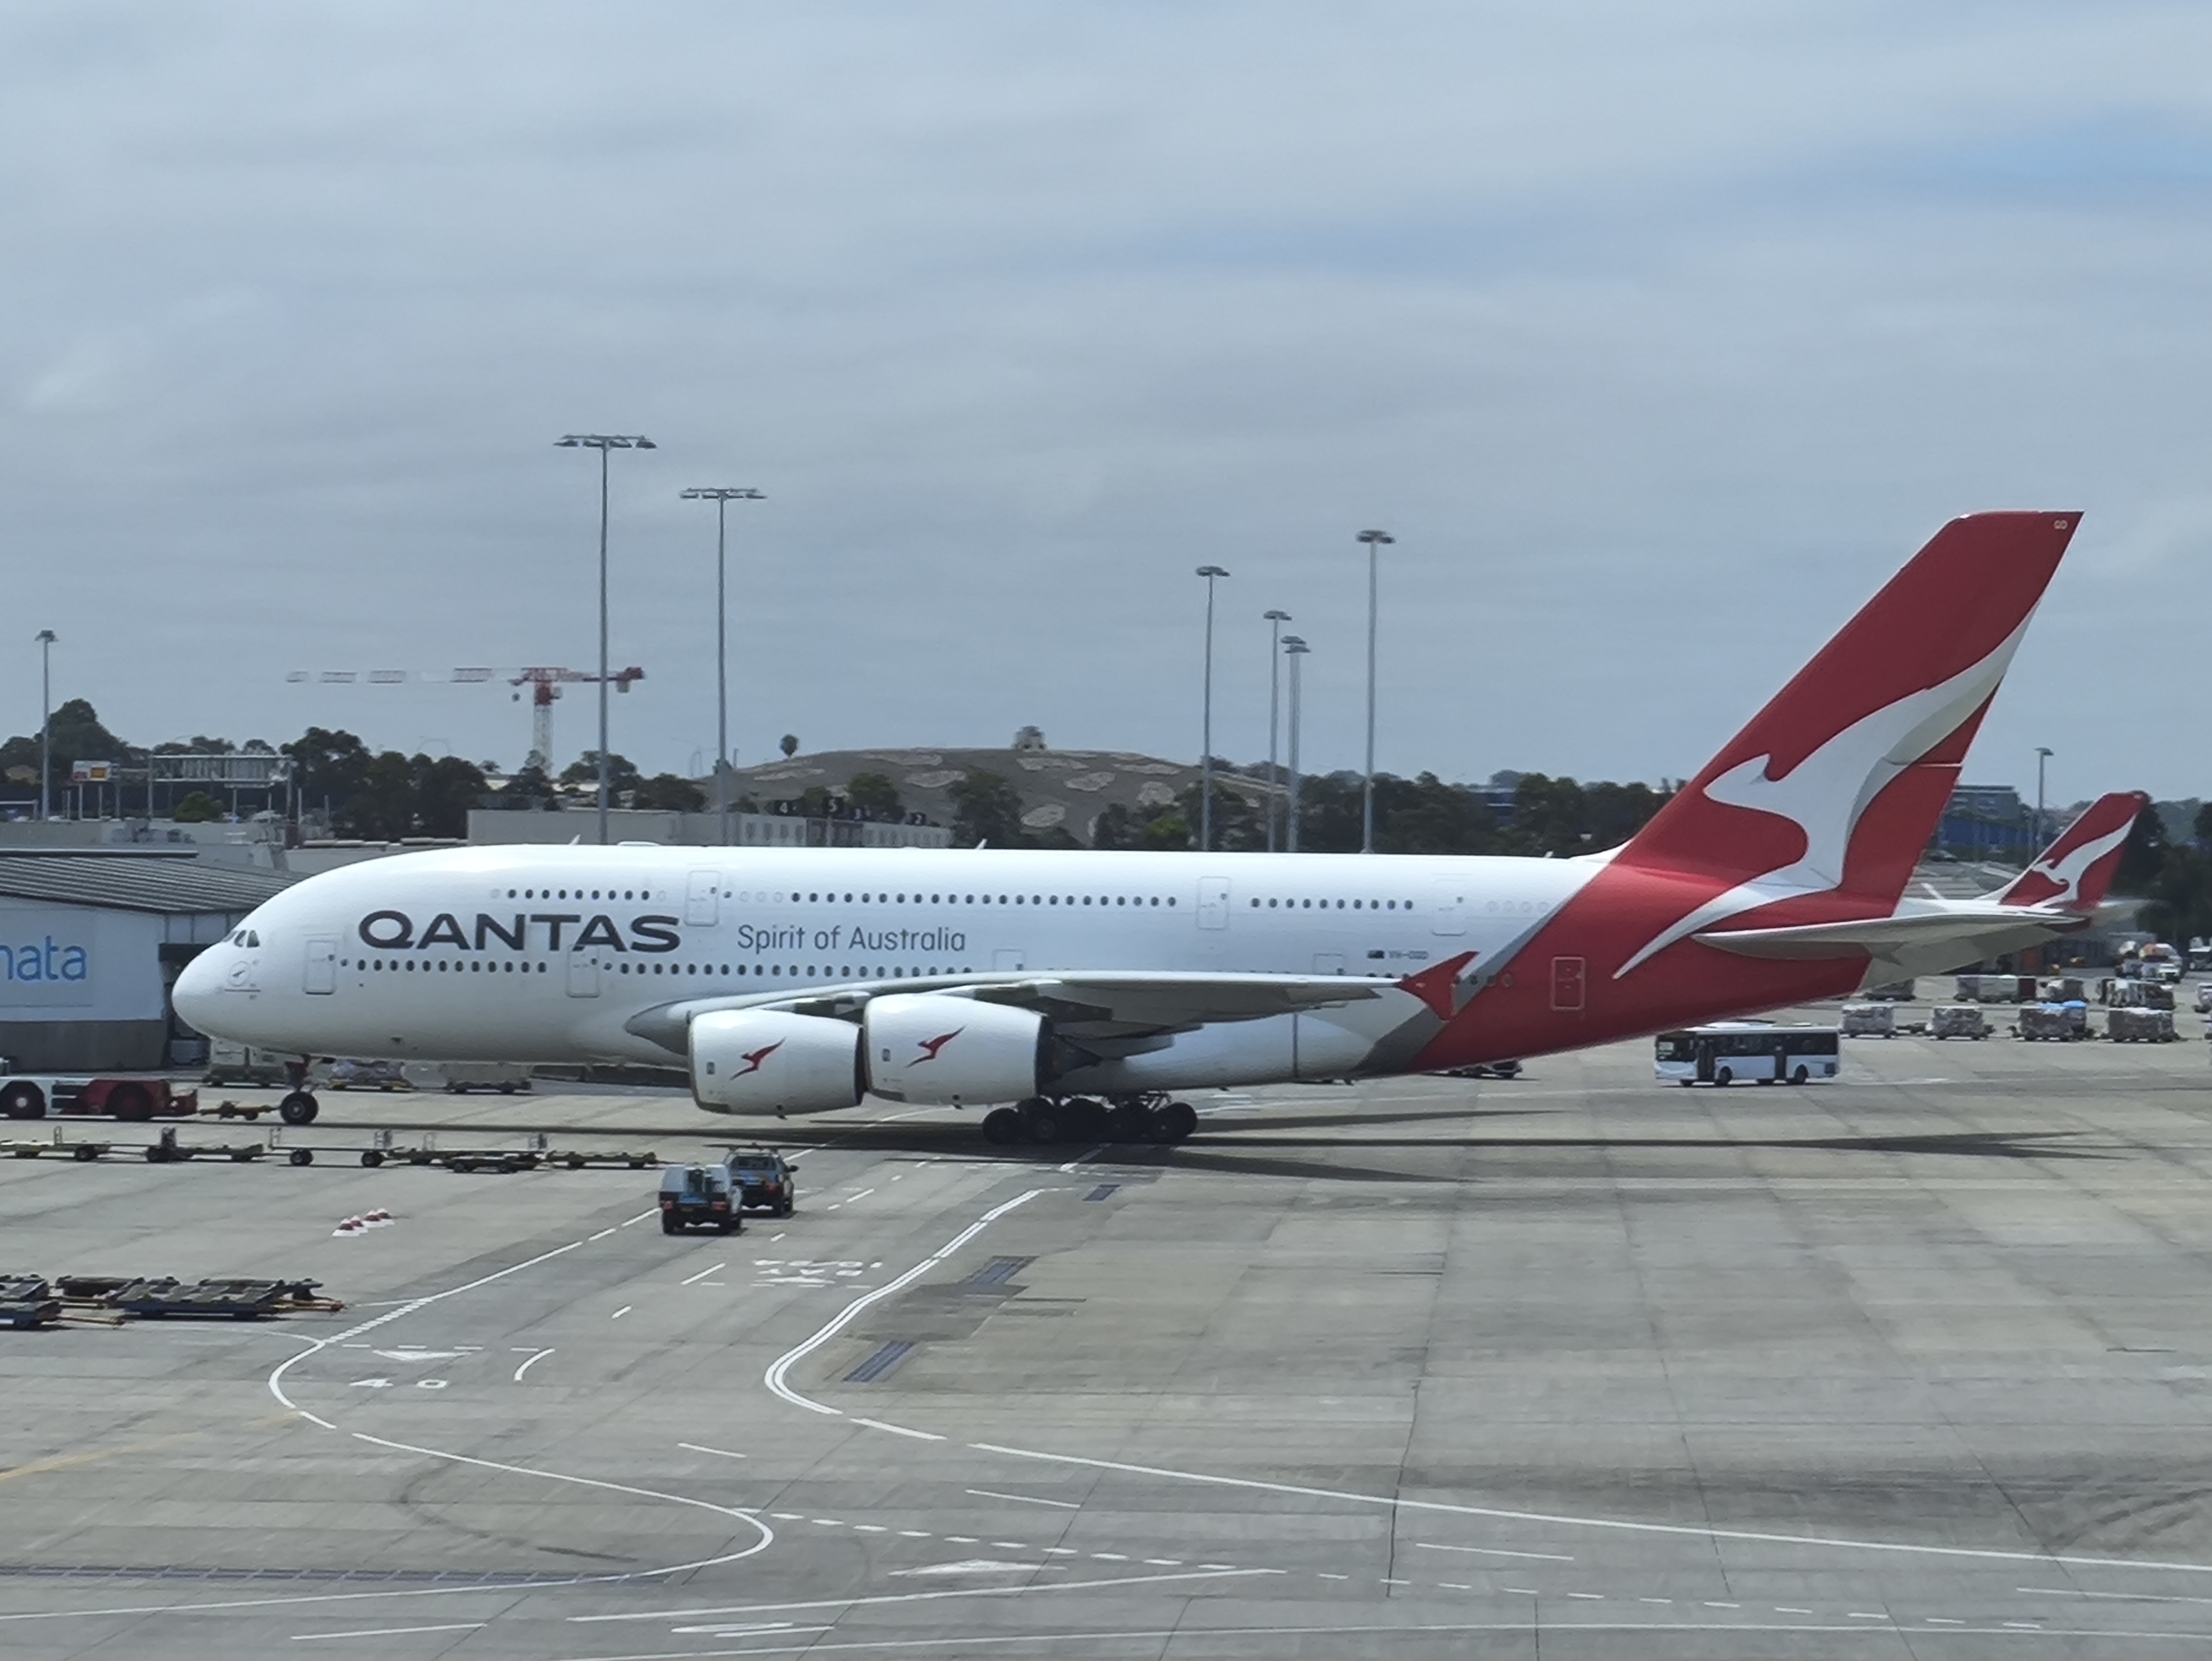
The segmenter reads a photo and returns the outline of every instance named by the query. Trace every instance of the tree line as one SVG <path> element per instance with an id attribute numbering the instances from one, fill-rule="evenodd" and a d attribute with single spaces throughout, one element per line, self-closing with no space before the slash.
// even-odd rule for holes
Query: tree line
<path id="1" fill-rule="evenodd" d="M 1562 857 L 1602 849 L 1625 841 L 1652 817 L 1672 793 L 1642 783 L 1589 782 L 1534 773 L 1514 776 L 1512 812 L 1498 816 L 1479 788 L 1424 772 L 1411 779 L 1378 774 L 1375 790 L 1376 844 L 1382 853 L 1458 855 L 1505 854 Z M 1074 848 L 1085 845 L 1064 826 L 1035 832 L 1022 825 L 1020 794 L 1006 777 L 977 771 L 948 789 L 954 806 L 953 841 L 964 846 Z M 1168 802 L 1137 809 L 1110 804 L 1092 821 L 1091 847 L 1172 851 L 1196 848 L 1202 814 L 1200 787 L 1193 784 Z M 1340 771 L 1300 780 L 1297 841 L 1301 852 L 1357 853 L 1362 845 L 1364 779 L 1358 772 Z M 1218 770 L 1213 795 L 1213 847 L 1223 851 L 1260 851 L 1267 847 L 1265 791 L 1240 785 L 1237 775 Z M 1278 808 L 1277 846 L 1287 846 L 1286 802 Z"/>

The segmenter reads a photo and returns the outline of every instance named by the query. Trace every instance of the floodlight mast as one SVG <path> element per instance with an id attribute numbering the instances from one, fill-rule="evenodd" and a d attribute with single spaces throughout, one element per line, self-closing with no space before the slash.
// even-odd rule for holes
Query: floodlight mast
<path id="1" fill-rule="evenodd" d="M 599 845 L 608 845 L 611 784 L 608 689 L 609 653 L 608 590 L 608 453 L 614 449 L 651 449 L 658 447 L 643 435 L 569 434 L 556 442 L 556 447 L 596 448 L 601 457 L 599 569 L 599 721 L 597 835 Z"/>
<path id="2" fill-rule="evenodd" d="M 1213 630 L 1216 581 L 1231 575 L 1224 568 L 1214 563 L 1197 567 L 1195 574 L 1206 581 L 1201 758 L 1201 824 L 1198 846 L 1200 852 L 1212 851 L 1213 807 L 1212 756 L 1211 732 Z"/>
<path id="3" fill-rule="evenodd" d="M 718 520 L 717 557 L 717 724 L 716 799 L 720 845 L 731 845 L 731 822 L 726 634 L 726 508 L 728 502 L 765 500 L 763 491 L 747 487 L 702 487 L 684 489 L 679 495 L 684 500 L 712 500 L 716 503 Z"/>

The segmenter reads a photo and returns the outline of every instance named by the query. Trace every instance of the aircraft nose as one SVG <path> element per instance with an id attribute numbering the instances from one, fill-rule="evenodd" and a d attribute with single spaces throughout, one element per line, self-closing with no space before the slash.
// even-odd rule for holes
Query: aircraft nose
<path id="1" fill-rule="evenodd" d="M 222 984 L 222 970 L 216 960 L 222 952 L 221 946 L 204 951 L 185 965 L 172 989 L 172 1004 L 179 1017 L 198 1031 L 207 1032 Z"/>

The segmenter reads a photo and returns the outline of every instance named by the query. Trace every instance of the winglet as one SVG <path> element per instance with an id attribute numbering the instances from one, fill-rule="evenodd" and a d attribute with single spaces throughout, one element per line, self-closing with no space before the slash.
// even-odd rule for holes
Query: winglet
<path id="1" fill-rule="evenodd" d="M 2106 794 L 2096 801 L 2059 835 L 2021 875 L 1992 898 L 2003 907 L 2045 907 L 2084 913 L 2094 911 L 2108 891 L 2136 819 L 2149 805 L 2149 796 L 2141 792 Z"/>

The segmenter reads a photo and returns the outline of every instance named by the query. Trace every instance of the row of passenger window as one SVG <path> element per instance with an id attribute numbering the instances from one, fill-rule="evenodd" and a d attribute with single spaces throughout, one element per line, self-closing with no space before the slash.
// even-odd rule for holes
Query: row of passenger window
<path id="1" fill-rule="evenodd" d="M 587 897 L 595 900 L 635 899 L 649 900 L 654 897 L 653 891 L 628 889 L 618 891 L 610 888 L 592 890 L 561 888 L 556 891 L 526 888 L 519 891 L 511 888 L 507 891 L 507 898 L 583 900 Z M 666 898 L 665 891 L 659 897 Z"/>
<path id="2" fill-rule="evenodd" d="M 468 972 L 547 973 L 544 962 L 491 961 L 474 958 L 466 962 L 442 958 L 418 959 L 411 958 L 342 960 L 339 966 L 378 972 L 430 971 L 434 968 L 437 971 Z"/>
<path id="3" fill-rule="evenodd" d="M 1346 910 L 1412 910 L 1413 904 L 1409 901 L 1345 900 L 1283 899 L 1269 898 L 1263 902 L 1267 909 L 1298 909 Z M 1264 904 L 1261 898 L 1254 897 L 1249 902 L 1250 908 L 1258 909 Z"/>
<path id="4" fill-rule="evenodd" d="M 912 904 L 1018 906 L 1074 906 L 1175 908 L 1178 902 L 1172 897 L 1007 894 L 878 892 L 846 893 L 793 891 L 787 895 L 781 891 L 738 894 L 740 902 L 809 904 Z"/>

